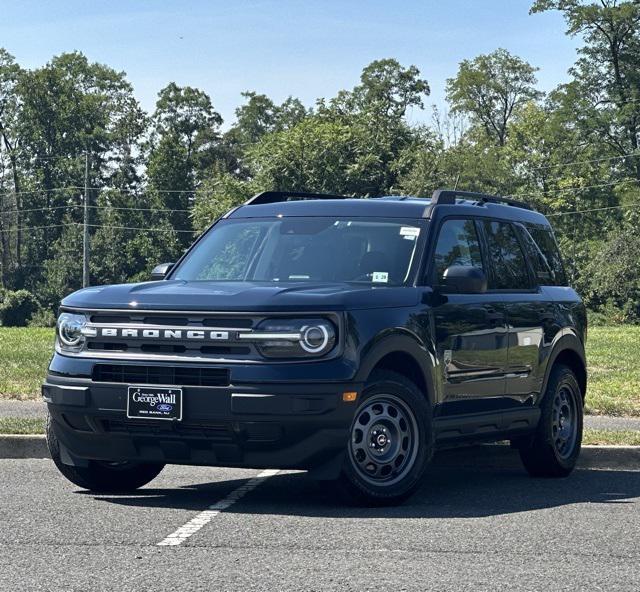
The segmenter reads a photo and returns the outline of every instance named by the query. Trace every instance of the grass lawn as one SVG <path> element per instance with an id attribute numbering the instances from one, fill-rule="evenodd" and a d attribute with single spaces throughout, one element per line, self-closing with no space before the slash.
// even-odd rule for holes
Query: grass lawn
<path id="1" fill-rule="evenodd" d="M 589 382 L 586 408 L 588 413 L 597 414 L 640 416 L 640 326 L 623 326 L 619 327 L 592 327 L 589 331 L 587 354 L 589 369 Z M 0 398 L 11 399 L 37 399 L 40 395 L 40 385 L 45 375 L 47 365 L 53 350 L 53 329 L 33 328 L 0 328 Z"/>
<path id="2" fill-rule="evenodd" d="M 40 396 L 40 386 L 45 377 L 47 367 L 53 352 L 54 336 L 54 330 L 49 328 L 16 328 L 0 327 L 0 398 L 9 399 L 31 400 L 36 399 Z"/>
<path id="3" fill-rule="evenodd" d="M 587 344 L 588 380 L 586 407 L 587 413 L 596 414 L 640 416 L 640 326 L 621 326 L 617 327 L 593 327 L 589 329 Z"/>
<path id="4" fill-rule="evenodd" d="M 45 428 L 45 423 L 43 419 L 19 418 L 7 417 L 9 418 L 0 418 L 0 434 L 44 434 Z"/>

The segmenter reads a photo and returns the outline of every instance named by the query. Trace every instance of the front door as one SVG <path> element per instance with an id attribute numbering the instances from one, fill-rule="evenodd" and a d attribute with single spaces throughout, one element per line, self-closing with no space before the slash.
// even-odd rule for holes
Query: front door
<path id="1" fill-rule="evenodd" d="M 443 281 L 446 269 L 455 265 L 479 267 L 488 274 L 482 255 L 477 226 L 473 219 L 451 218 L 444 221 L 440 227 L 431 265 L 429 282 L 435 289 L 431 311 L 436 350 L 438 360 L 436 377 L 440 391 L 439 398 L 441 404 L 436 411 L 438 415 L 476 413 L 498 409 L 505 392 L 505 378 L 507 363 L 508 339 L 505 306 L 495 294 L 459 294 L 445 288 Z"/>

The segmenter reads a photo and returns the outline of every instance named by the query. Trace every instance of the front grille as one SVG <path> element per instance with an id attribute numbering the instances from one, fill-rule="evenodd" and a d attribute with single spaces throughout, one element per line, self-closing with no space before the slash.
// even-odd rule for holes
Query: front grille
<path id="1" fill-rule="evenodd" d="M 201 424 L 197 423 L 187 424 L 176 422 L 171 423 L 167 422 L 150 422 L 126 420 L 105 420 L 102 422 L 104 430 L 113 433 L 123 433 L 142 436 L 149 435 L 177 435 L 190 438 L 203 439 L 220 442 L 231 442 L 234 438 L 230 425 L 226 423 L 209 423 Z"/>
<path id="2" fill-rule="evenodd" d="M 133 311 L 95 311 L 90 314 L 90 326 L 96 330 L 96 335 L 87 335 L 87 351 L 99 353 L 105 358 L 134 360 L 140 362 L 164 359 L 170 361 L 182 359 L 197 362 L 202 360 L 248 362 L 262 361 L 262 357 L 254 344 L 238 341 L 239 333 L 253 330 L 266 316 L 262 314 L 230 314 L 211 312 L 160 312 L 137 310 Z M 187 336 L 188 331 L 195 331 L 207 335 L 201 339 Z M 137 331 L 128 335 L 122 334 L 125 329 Z M 219 331 L 220 337 L 209 337 Z M 103 333 L 104 328 L 109 329 L 112 333 Z M 149 334 L 142 334 L 145 329 L 150 330 Z M 166 332 L 174 333 L 167 336 Z"/>
<path id="3" fill-rule="evenodd" d="M 149 384 L 185 386 L 229 386 L 229 369 L 198 367 L 188 367 L 180 366 L 174 367 L 139 365 L 117 364 L 96 364 L 93 371 L 93 380 L 97 382 L 105 382 L 135 384 Z"/>

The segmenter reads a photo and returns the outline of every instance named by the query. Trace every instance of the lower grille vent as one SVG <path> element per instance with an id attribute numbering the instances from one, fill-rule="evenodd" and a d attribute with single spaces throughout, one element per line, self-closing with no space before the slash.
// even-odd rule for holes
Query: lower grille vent
<path id="1" fill-rule="evenodd" d="M 153 384 L 196 386 L 229 386 L 229 370 L 217 368 L 190 367 L 182 366 L 174 367 L 116 364 L 96 364 L 93 373 L 93 380 L 97 382 L 105 382 L 135 384 Z"/>

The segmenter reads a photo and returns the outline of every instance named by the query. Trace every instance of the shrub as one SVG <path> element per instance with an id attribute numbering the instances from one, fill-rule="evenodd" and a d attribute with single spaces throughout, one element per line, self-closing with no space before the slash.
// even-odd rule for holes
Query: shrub
<path id="1" fill-rule="evenodd" d="M 0 320 L 4 326 L 26 326 L 32 315 L 38 311 L 39 307 L 37 300 L 31 293 L 26 290 L 18 290 L 14 292 L 10 291 L 5 292 L 3 300 L 0 306 Z"/>
<path id="2" fill-rule="evenodd" d="M 54 313 L 49 309 L 45 308 L 41 308 L 36 311 L 31 317 L 28 323 L 29 326 L 34 327 L 54 327 L 56 324 L 56 317 Z"/>

